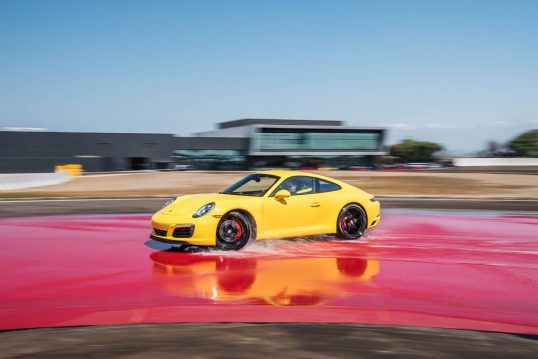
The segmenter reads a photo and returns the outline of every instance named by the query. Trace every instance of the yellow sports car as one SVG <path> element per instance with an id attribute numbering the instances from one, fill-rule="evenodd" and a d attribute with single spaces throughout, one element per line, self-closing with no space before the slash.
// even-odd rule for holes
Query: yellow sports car
<path id="1" fill-rule="evenodd" d="M 335 234 L 344 239 L 356 239 L 362 236 L 366 229 L 376 226 L 380 220 L 380 203 L 371 195 L 355 187 L 340 181 L 316 174 L 293 171 L 264 171 L 248 175 L 220 193 L 216 193 L 181 196 L 169 201 L 152 218 L 152 231 L 150 238 L 157 241 L 174 244 L 188 244 L 198 246 L 215 246 L 224 250 L 236 250 L 244 247 L 249 240 L 253 240 L 326 234 Z"/>

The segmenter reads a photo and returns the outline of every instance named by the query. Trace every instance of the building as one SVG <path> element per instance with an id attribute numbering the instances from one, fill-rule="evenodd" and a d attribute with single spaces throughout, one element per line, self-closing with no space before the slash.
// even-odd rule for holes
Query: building
<path id="1" fill-rule="evenodd" d="M 113 171 L 170 168 L 177 164 L 191 165 L 200 169 L 245 169 L 265 167 L 341 167 L 372 164 L 376 156 L 385 155 L 384 145 L 385 129 L 381 128 L 349 127 L 338 121 L 282 120 L 272 119 L 242 119 L 217 124 L 217 129 L 196 134 L 190 138 L 165 134 L 42 132 L 0 131 L 0 173 L 51 172 L 57 164 L 81 163 L 86 171 Z"/>
<path id="2" fill-rule="evenodd" d="M 10 173 L 53 172 L 55 165 L 73 163 L 82 164 L 84 170 L 89 172 L 100 171 L 135 170 L 154 168 L 162 161 L 170 161 L 173 136 L 168 134 L 99 133 L 43 132 L 0 131 L 0 173 Z"/>
<path id="3" fill-rule="evenodd" d="M 338 167 L 344 167 L 354 165 L 371 165 L 375 157 L 386 154 L 383 144 L 386 130 L 382 128 L 350 127 L 339 121 L 284 120 L 276 119 L 242 119 L 233 121 L 219 123 L 216 130 L 196 134 L 196 138 L 202 139 L 209 138 L 216 143 L 220 140 L 228 140 L 233 138 L 244 143 L 244 147 L 235 151 L 235 157 L 244 157 L 243 161 L 250 167 L 270 167 L 274 166 L 295 167 L 311 167 L 315 166 Z M 185 148 L 175 153 L 185 153 Z"/>

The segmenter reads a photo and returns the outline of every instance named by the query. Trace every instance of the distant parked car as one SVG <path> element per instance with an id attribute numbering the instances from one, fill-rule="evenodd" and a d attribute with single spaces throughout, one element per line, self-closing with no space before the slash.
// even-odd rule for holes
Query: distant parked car
<path id="1" fill-rule="evenodd" d="M 198 169 L 193 165 L 187 164 L 178 164 L 174 166 L 174 170 L 179 171 L 194 170 Z"/>
<path id="2" fill-rule="evenodd" d="M 386 164 L 380 166 L 379 169 L 384 170 L 400 170 L 405 169 L 404 165 L 400 164 Z"/>
<path id="3" fill-rule="evenodd" d="M 428 168 L 429 163 L 408 163 L 403 166 L 408 169 L 424 169 Z"/>
<path id="4" fill-rule="evenodd" d="M 405 168 L 412 169 L 427 169 L 440 168 L 444 167 L 440 164 L 438 163 L 409 163 L 405 165 Z"/>
<path id="5" fill-rule="evenodd" d="M 349 168 L 350 170 L 361 171 L 366 170 L 370 170 L 373 168 L 370 166 L 361 165 L 358 165 L 354 166 L 350 166 Z"/>

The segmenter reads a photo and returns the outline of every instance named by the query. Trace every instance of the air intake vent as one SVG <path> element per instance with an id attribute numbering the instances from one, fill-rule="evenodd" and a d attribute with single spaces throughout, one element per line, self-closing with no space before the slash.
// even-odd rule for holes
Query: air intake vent
<path id="1" fill-rule="evenodd" d="M 189 226 L 176 227 L 173 232 L 173 237 L 178 238 L 187 238 L 192 236 L 194 231 L 194 225 L 187 225 Z"/>
<path id="2" fill-rule="evenodd" d="M 153 229 L 155 233 L 155 234 L 159 236 L 166 237 L 167 233 L 167 231 L 165 230 L 163 230 L 155 228 Z"/>

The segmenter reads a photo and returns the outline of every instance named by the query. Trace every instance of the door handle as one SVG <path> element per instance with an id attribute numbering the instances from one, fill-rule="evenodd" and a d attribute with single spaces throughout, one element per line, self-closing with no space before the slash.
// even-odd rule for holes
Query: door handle
<path id="1" fill-rule="evenodd" d="M 314 202 L 309 205 L 312 207 L 318 207 L 322 204 L 319 202 Z"/>

